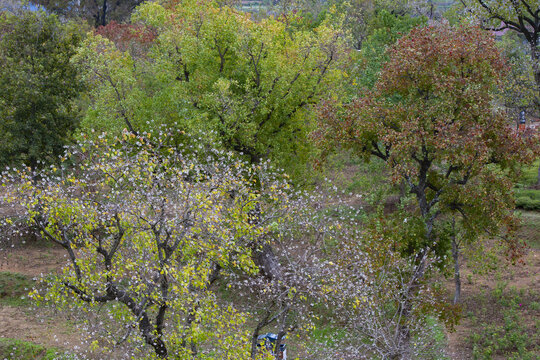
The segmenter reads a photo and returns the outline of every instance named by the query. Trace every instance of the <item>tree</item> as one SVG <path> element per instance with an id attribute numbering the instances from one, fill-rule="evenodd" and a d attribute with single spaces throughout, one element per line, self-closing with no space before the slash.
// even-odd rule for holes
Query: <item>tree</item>
<path id="1" fill-rule="evenodd" d="M 428 20 L 424 17 L 412 17 L 408 15 L 403 16 L 392 14 L 383 9 L 372 19 L 372 34 L 367 37 L 363 44 L 360 52 L 361 56 L 362 71 L 359 81 L 360 85 L 371 89 L 376 82 L 384 63 L 389 59 L 386 50 L 390 47 L 401 37 L 405 35 L 413 28 L 425 24 Z"/>
<path id="2" fill-rule="evenodd" d="M 492 90 L 506 70 L 506 66 L 489 34 L 472 27 L 453 28 L 445 25 L 415 28 L 389 51 L 389 59 L 374 89 L 346 107 L 342 118 L 337 113 L 335 107 L 330 106 L 323 114 L 326 120 L 319 136 L 332 138 L 364 155 L 366 159 L 374 155 L 386 162 L 392 179 L 396 182 L 404 180 L 411 195 L 414 212 L 407 219 L 407 226 L 414 229 L 401 245 L 403 255 L 413 255 L 415 263 L 410 286 L 403 295 L 405 299 L 412 297 L 425 276 L 427 261 L 433 254 L 445 255 L 452 237 L 445 230 L 449 216 L 456 215 L 468 239 L 474 240 L 478 234 L 487 231 L 497 233 L 502 226 L 512 227 L 513 219 L 510 212 L 513 208 L 511 175 L 516 163 L 531 161 L 538 155 L 538 139 L 534 137 L 521 137 L 508 129 L 506 119 L 491 106 Z M 519 255 L 520 244 L 507 237 L 510 257 Z M 405 323 L 399 330 L 405 344 L 410 340 L 410 331 Z M 400 313 L 407 318 L 413 307 L 405 300 Z M 409 350 L 405 349 L 405 356 L 411 356 Z"/>
<path id="3" fill-rule="evenodd" d="M 173 356 L 179 359 L 248 359 L 250 352 L 250 340 L 243 324 L 247 317 L 231 303 L 218 302 L 212 286 L 218 277 L 243 274 L 251 277 L 259 271 L 252 258 L 268 230 L 275 210 L 283 206 L 284 178 L 271 175 L 263 164 L 253 168 L 221 151 L 179 148 L 169 133 L 136 136 L 126 132 L 120 140 L 111 142 L 106 137 L 83 142 L 68 153 L 61 168 L 53 168 L 50 173 L 42 172 L 37 180 L 31 181 L 34 174 L 21 168 L 2 177 L 2 203 L 22 207 L 29 222 L 39 229 L 43 239 L 57 244 L 65 249 L 69 262 L 61 274 L 50 279 L 45 292 L 34 291 L 33 297 L 90 315 L 101 309 L 105 313 L 97 320 L 95 345 L 118 347 L 128 344 L 126 352 L 137 358 L 165 358 Z M 204 150 L 207 161 L 202 163 L 187 153 Z M 260 221 L 254 221 L 255 208 Z"/>
<path id="4" fill-rule="evenodd" d="M 43 7 L 48 11 L 55 14 L 69 18 L 80 18 L 85 20 L 89 23 L 96 27 L 106 25 L 112 20 L 120 22 L 128 20 L 133 10 L 144 1 L 138 0 L 124 0 L 116 1 L 100 0 L 102 1 L 88 0 L 77 1 L 69 0 L 33 0 L 32 2 Z"/>
<path id="5" fill-rule="evenodd" d="M 507 29 L 517 32 L 524 37 L 528 45 L 531 59 L 537 94 L 533 99 L 538 110 L 540 106 L 538 99 L 540 99 L 540 50 L 539 46 L 540 32 L 540 2 L 536 0 L 513 1 L 509 0 L 500 1 L 486 0 L 461 0 L 463 6 L 470 11 L 481 20 L 484 27 L 495 31 Z M 540 184 L 540 166 L 538 172 L 539 174 L 537 184 Z"/>
<path id="6" fill-rule="evenodd" d="M 83 88 L 77 76 L 77 71 L 70 61 L 82 37 L 71 24 L 60 24 L 56 16 L 26 11 L 17 15 L 8 13 L 0 13 L 0 130 L 2 134 L 2 141 L 0 145 L 0 166 L 19 164 L 23 162 L 35 169 L 40 161 L 48 162 L 64 152 L 63 146 L 69 142 L 72 133 L 78 125 L 79 118 L 77 109 L 73 102 Z"/>
<path id="7" fill-rule="evenodd" d="M 538 110 L 537 106 L 540 102 L 536 88 L 532 63 L 528 52 L 527 47 L 517 33 L 513 32 L 508 32 L 501 37 L 498 45 L 502 53 L 506 58 L 510 67 L 508 74 L 501 92 L 501 101 L 511 114 L 515 121 L 519 122 L 519 114 L 522 110 L 534 114 Z"/>
<path id="8" fill-rule="evenodd" d="M 0 3 L 0 12 L 4 12 L 7 11 L 11 12 L 18 11 L 24 6 L 17 0 L 1 0 Z"/>
<path id="9" fill-rule="evenodd" d="M 333 310 L 333 322 L 348 334 L 345 338 L 333 340 L 339 345 L 332 348 L 332 352 L 319 351 L 317 359 L 336 359 L 338 354 L 340 359 L 408 359 L 406 358 L 433 360 L 444 358 L 444 349 L 433 339 L 438 325 L 448 319 L 451 324 L 457 320 L 452 317 L 456 314 L 449 306 L 445 306 L 442 298 L 426 280 L 419 284 L 411 281 L 414 276 L 416 265 L 414 257 L 404 257 L 393 248 L 402 230 L 398 227 L 393 235 L 384 235 L 380 232 L 370 230 L 368 235 L 374 238 L 364 236 L 360 239 L 346 239 L 340 248 L 341 254 L 336 288 L 342 290 L 331 294 Z M 426 261 L 426 272 L 436 272 L 436 259 L 432 257 Z M 414 341 L 410 343 L 402 335 L 402 330 L 405 325 Z M 383 220 L 379 225 L 386 226 L 390 225 Z M 417 287 L 416 291 L 411 291 L 411 287 Z M 409 298 L 403 295 L 408 292 Z M 409 309 L 406 315 L 404 309 Z"/>
<path id="10" fill-rule="evenodd" d="M 530 55 L 533 63 L 533 67 L 537 90 L 540 95 L 540 52 L 539 48 L 540 24 L 540 2 L 536 0 L 513 1 L 511 0 L 462 0 L 461 2 L 466 9 L 470 11 L 482 21 L 483 27 L 496 31 L 500 30 L 509 29 L 523 35 L 529 45 Z"/>
<path id="11" fill-rule="evenodd" d="M 270 17 L 257 22 L 250 19 L 250 15 L 227 7 L 218 7 L 213 3 L 187 0 L 163 5 L 148 3 L 141 6 L 132 20 L 158 32 L 148 52 L 143 56 L 134 56 L 128 52 L 122 52 L 111 42 L 99 36 L 90 36 L 78 54 L 77 61 L 83 69 L 85 78 L 93 85 L 92 103 L 83 124 L 85 128 L 119 134 L 125 126 L 132 131 L 145 131 L 162 123 L 182 129 L 189 133 L 203 133 L 201 140 L 221 144 L 255 162 L 269 158 L 291 171 L 302 169 L 313 152 L 313 148 L 309 143 L 308 135 L 314 125 L 311 105 L 335 92 L 334 82 L 341 78 L 339 66 L 344 49 L 342 35 L 339 30 L 325 22 L 313 30 L 297 29 L 289 25 L 281 18 Z"/>

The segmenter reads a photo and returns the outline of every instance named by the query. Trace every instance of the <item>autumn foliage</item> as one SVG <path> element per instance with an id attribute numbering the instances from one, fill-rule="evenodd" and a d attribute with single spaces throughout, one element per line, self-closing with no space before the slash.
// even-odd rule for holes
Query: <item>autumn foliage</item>
<path id="1" fill-rule="evenodd" d="M 139 49 L 138 53 L 142 53 L 148 49 L 157 37 L 157 32 L 153 28 L 145 26 L 141 24 L 133 24 L 119 23 L 114 20 L 104 26 L 100 26 L 95 29 L 95 34 L 108 39 L 114 43 L 119 50 L 123 51 Z"/>
<path id="2" fill-rule="evenodd" d="M 468 231 L 474 234 L 499 227 L 501 220 L 509 223 L 508 210 L 512 209 L 511 179 L 514 164 L 532 161 L 538 153 L 536 134 L 517 134 L 510 129 L 503 113 L 494 108 L 492 100 L 493 90 L 498 86 L 507 69 L 504 59 L 500 55 L 490 34 L 473 27 L 452 28 L 446 24 L 415 29 L 407 36 L 401 39 L 389 52 L 390 59 L 386 64 L 374 89 L 366 92 L 350 104 L 345 105 L 343 112 L 335 111 L 336 103 L 322 108 L 324 127 L 319 136 L 327 141 L 338 140 L 342 144 L 353 148 L 367 157 L 376 156 L 386 161 L 394 183 L 405 182 L 418 201 L 418 209 L 429 229 L 443 213 L 461 214 Z M 429 242 L 436 241 L 437 233 L 426 234 Z"/>
<path id="3" fill-rule="evenodd" d="M 482 243 L 504 251 L 513 262 L 523 254 L 524 244 L 514 236 L 519 223 L 514 214 L 514 188 L 521 167 L 534 161 L 540 154 L 539 132 L 514 128 L 497 95 L 511 70 L 490 33 L 476 26 L 451 26 L 407 13 L 412 1 L 356 0 L 350 6 L 362 6 L 352 17 L 372 22 L 345 29 L 350 20 L 333 5 L 313 18 L 300 11 L 257 17 L 220 1 L 166 0 L 139 4 L 129 23 L 112 22 L 139 1 L 88 7 L 84 0 L 73 10 L 82 17 L 94 16 L 97 27 L 83 39 L 72 23 L 64 27 L 55 16 L 0 14 L 0 81 L 0 136 L 5 134 L 0 151 L 0 187 L 0 240 L 17 241 L 28 231 L 64 250 L 67 261 L 60 272 L 44 277 L 29 295 L 38 302 L 71 313 L 83 323 L 90 355 L 142 359 L 279 359 L 281 346 L 290 344 L 291 357 L 323 360 L 374 359 L 446 359 L 443 326 L 450 329 L 459 322 L 462 309 L 460 267 L 464 248 L 481 254 Z M 345 148 L 333 165 L 348 167 L 335 184 L 311 176 L 310 165 L 324 154 Z M 260 343 L 266 332 L 276 333 L 274 349 Z M 454 275 L 454 301 L 449 300 L 445 278 Z M 379 161 L 374 167 L 357 164 L 356 159 Z M 345 194 L 341 177 L 354 181 Z M 359 51 L 350 48 L 352 31 Z M 363 183 L 363 172 L 376 179 Z M 538 70 L 524 66 L 518 74 Z M 64 145 L 76 137 L 77 145 Z"/>

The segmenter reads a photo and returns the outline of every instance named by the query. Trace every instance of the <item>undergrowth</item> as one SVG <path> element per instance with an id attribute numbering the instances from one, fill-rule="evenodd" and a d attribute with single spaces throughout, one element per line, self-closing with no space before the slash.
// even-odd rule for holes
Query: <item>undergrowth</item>
<path id="1" fill-rule="evenodd" d="M 514 193 L 516 201 L 516 207 L 527 210 L 533 210 L 540 211 L 540 188 L 535 187 L 538 179 L 538 168 L 540 165 L 540 159 L 530 166 L 524 167 L 519 181 L 516 185 Z"/>
<path id="2" fill-rule="evenodd" d="M 0 338 L 0 359 L 19 360 L 74 360 L 78 358 L 73 355 L 64 354 L 61 350 L 53 348 L 47 348 L 43 346 L 29 342 L 16 339 L 4 338 Z"/>
<path id="3" fill-rule="evenodd" d="M 496 287 L 489 294 L 485 294 L 486 299 L 478 299 L 477 305 L 468 314 L 474 329 L 467 339 L 472 347 L 473 359 L 488 360 L 498 357 L 503 357 L 510 360 L 529 360 L 538 359 L 540 354 L 540 305 L 538 301 L 538 293 L 532 289 L 527 290 L 523 289 L 518 290 L 514 287 L 507 288 L 507 282 L 498 281 Z"/>
<path id="4" fill-rule="evenodd" d="M 29 306 L 29 301 L 27 297 L 28 292 L 32 289 L 34 282 L 30 277 L 22 274 L 6 272 L 0 272 L 0 305 L 17 306 Z"/>

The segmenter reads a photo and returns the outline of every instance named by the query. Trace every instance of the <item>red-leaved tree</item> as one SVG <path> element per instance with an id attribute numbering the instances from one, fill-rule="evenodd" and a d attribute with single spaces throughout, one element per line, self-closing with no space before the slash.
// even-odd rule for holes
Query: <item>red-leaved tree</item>
<path id="1" fill-rule="evenodd" d="M 498 233 L 502 228 L 510 229 L 516 224 L 510 212 L 513 208 L 512 177 L 518 164 L 532 161 L 538 154 L 538 139 L 535 134 L 516 133 L 510 129 L 508 121 L 494 106 L 492 94 L 507 68 L 490 34 L 477 28 L 439 25 L 415 29 L 389 50 L 389 58 L 374 89 L 362 95 L 339 111 L 338 105 L 328 103 L 321 109 L 324 121 L 318 136 L 327 144 L 338 142 L 354 149 L 368 159 L 374 156 L 386 161 L 392 180 L 397 183 L 404 182 L 411 196 L 411 205 L 414 210 L 405 226 L 419 224 L 415 237 L 406 244 L 401 244 L 404 255 L 412 255 L 416 260 L 410 283 L 403 292 L 404 299 L 412 298 L 425 276 L 426 262 L 434 253 L 443 254 L 455 236 L 448 230 L 451 219 L 456 218 L 462 237 L 473 241 L 481 232 Z M 510 256 L 519 256 L 521 247 L 517 240 L 504 236 L 507 241 Z M 411 310 L 411 301 L 403 301 L 400 313 L 406 319 Z M 410 332 L 405 322 L 400 331 L 403 341 L 408 342 Z"/>

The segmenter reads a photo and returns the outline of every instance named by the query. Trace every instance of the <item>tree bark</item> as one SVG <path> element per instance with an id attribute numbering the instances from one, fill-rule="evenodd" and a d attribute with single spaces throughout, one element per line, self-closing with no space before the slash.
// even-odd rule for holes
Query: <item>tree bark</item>
<path id="1" fill-rule="evenodd" d="M 251 352 L 250 357 L 251 359 L 255 359 L 257 353 L 258 337 L 261 329 L 268 325 L 270 316 L 271 315 L 270 311 L 267 311 L 265 317 L 259 321 L 252 335 L 251 346 Z"/>
<path id="2" fill-rule="evenodd" d="M 456 236 L 457 235 L 453 234 L 452 243 L 452 254 L 454 261 L 454 275 L 455 291 L 454 295 L 453 304 L 456 305 L 460 301 L 461 289 L 460 269 L 459 258 L 459 246 L 456 240 Z"/>
<path id="3" fill-rule="evenodd" d="M 410 329 L 408 322 L 412 308 L 412 302 L 411 298 L 415 295 L 425 274 L 427 263 L 427 255 L 429 252 L 429 246 L 419 251 L 416 256 L 414 270 L 412 277 L 402 299 L 399 310 L 401 314 L 402 321 L 399 327 L 398 333 L 399 339 L 396 339 L 403 345 L 399 347 L 397 358 L 408 360 L 412 358 L 411 339 Z M 420 167 L 417 185 L 409 185 L 412 193 L 416 195 L 417 202 L 425 225 L 425 235 L 427 244 L 433 244 L 435 239 L 433 229 L 437 213 L 432 214 L 433 207 L 437 202 L 436 198 L 428 201 L 426 192 L 427 186 L 427 177 L 431 162 L 427 155 L 427 150 L 423 147 L 424 158 L 419 161 Z"/>
<path id="4" fill-rule="evenodd" d="M 276 360 L 280 359 L 281 354 L 280 349 L 281 343 L 287 332 L 285 329 L 289 309 L 289 305 L 286 305 L 281 318 L 279 331 L 278 334 L 278 338 L 277 338 L 274 351 L 275 351 L 275 358 Z"/>
<path id="5" fill-rule="evenodd" d="M 132 313 L 134 315 L 139 318 L 139 330 L 145 342 L 153 348 L 157 356 L 161 358 L 167 358 L 168 354 L 167 348 L 160 336 L 155 336 L 154 333 L 155 328 L 152 325 L 144 308 L 139 306 L 127 293 L 119 289 L 113 285 L 108 286 L 107 293 L 115 299 L 128 307 Z"/>
<path id="6" fill-rule="evenodd" d="M 281 266 L 270 244 L 265 243 L 261 249 L 256 251 L 255 256 L 255 263 L 259 268 L 262 275 L 272 281 L 281 279 L 282 275 Z"/>

